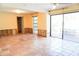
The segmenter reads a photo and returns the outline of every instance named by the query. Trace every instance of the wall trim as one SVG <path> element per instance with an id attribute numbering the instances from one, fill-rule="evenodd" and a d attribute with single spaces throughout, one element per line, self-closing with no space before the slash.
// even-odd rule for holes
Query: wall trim
<path id="1" fill-rule="evenodd" d="M 47 35 L 47 31 L 46 30 L 38 29 L 38 36 L 41 36 L 46 37 Z"/>

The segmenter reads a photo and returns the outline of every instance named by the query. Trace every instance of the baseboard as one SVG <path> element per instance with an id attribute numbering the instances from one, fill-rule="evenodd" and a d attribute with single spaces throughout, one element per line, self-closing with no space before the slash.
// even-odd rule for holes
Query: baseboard
<path id="1" fill-rule="evenodd" d="M 16 29 L 2 29 L 4 30 L 0 30 L 0 36 L 4 36 L 15 35 L 16 33 Z"/>
<path id="2" fill-rule="evenodd" d="M 33 33 L 33 29 L 31 28 L 24 28 L 24 33 Z"/>
<path id="3" fill-rule="evenodd" d="M 3 29 L 5 30 L 0 30 L 0 36 L 6 36 L 13 35 L 17 34 L 17 29 Z M 47 36 L 46 32 L 48 31 L 44 30 L 38 29 L 38 35 L 41 36 L 46 37 Z M 24 33 L 29 33 L 33 34 L 33 29 L 31 28 L 24 28 Z"/>
<path id="4" fill-rule="evenodd" d="M 38 35 L 41 36 L 46 37 L 47 36 L 46 32 L 48 31 L 44 30 L 38 29 Z"/>

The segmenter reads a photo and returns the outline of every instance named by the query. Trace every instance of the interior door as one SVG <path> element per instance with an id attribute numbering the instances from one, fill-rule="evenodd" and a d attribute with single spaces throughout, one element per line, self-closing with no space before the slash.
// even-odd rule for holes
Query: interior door
<path id="1" fill-rule="evenodd" d="M 17 21 L 18 33 L 22 33 L 22 17 L 17 17 Z"/>

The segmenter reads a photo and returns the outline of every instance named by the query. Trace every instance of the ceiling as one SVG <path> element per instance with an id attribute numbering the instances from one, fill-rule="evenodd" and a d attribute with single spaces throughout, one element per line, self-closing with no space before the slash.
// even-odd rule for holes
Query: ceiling
<path id="1" fill-rule="evenodd" d="M 54 3 L 0 3 L 0 11 L 9 12 L 15 12 L 15 10 L 20 10 L 24 12 L 25 13 L 38 12 L 48 12 L 48 10 L 56 8 L 54 9 L 57 9 L 61 8 L 71 5 L 71 3 L 58 3 L 60 4 L 56 3 L 58 4 Z"/>

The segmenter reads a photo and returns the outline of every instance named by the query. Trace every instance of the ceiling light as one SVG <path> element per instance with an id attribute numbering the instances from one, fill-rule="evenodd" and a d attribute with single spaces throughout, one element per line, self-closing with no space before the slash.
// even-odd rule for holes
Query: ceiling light
<path id="1" fill-rule="evenodd" d="M 55 4 L 53 4 L 53 9 L 55 9 L 57 5 Z"/>
<path id="2" fill-rule="evenodd" d="M 49 8 L 51 9 L 49 10 L 54 9 L 58 6 L 56 5 L 58 4 L 54 3 L 49 4 L 53 7 L 51 8 Z"/>
<path id="3" fill-rule="evenodd" d="M 57 8 L 56 7 L 56 5 L 53 5 L 53 9 Z"/>
<path id="4" fill-rule="evenodd" d="M 18 10 L 19 9 L 15 10 L 12 12 L 20 13 L 24 13 L 26 11 Z"/>

